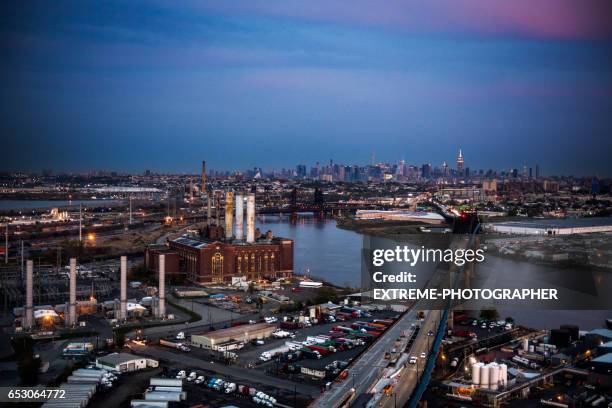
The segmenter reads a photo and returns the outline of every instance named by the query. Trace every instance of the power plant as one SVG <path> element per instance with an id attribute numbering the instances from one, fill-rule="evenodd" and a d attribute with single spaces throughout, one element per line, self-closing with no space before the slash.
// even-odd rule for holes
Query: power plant
<path id="1" fill-rule="evenodd" d="M 28 331 L 42 329 L 48 331 L 56 327 L 73 328 L 79 325 L 79 315 L 102 313 L 109 319 L 115 318 L 118 324 L 136 316 L 143 316 L 148 306 L 156 306 L 152 309 L 154 318 L 165 319 L 167 315 L 165 304 L 165 258 L 162 254 L 158 260 L 160 265 L 159 284 L 156 297 L 153 305 L 145 295 L 139 303 L 134 300 L 128 300 L 127 263 L 127 256 L 121 256 L 119 264 L 119 299 L 107 300 L 99 303 L 94 296 L 94 286 L 82 282 L 78 287 L 77 282 L 80 276 L 86 281 L 90 273 L 77 265 L 77 258 L 70 258 L 68 267 L 67 280 L 68 291 L 64 293 L 64 303 L 54 305 L 42 304 L 34 305 L 35 288 L 34 269 L 34 262 L 28 259 L 25 263 L 25 307 L 15 307 L 13 312 L 17 319 L 16 326 Z M 103 294 L 108 297 L 112 296 L 113 291 L 107 291 Z M 55 282 L 46 289 L 55 291 Z M 41 283 L 37 289 L 40 293 L 44 289 Z"/>
<path id="2" fill-rule="evenodd" d="M 246 235 L 244 231 L 244 195 L 239 192 L 234 193 L 229 191 L 225 192 L 225 221 L 221 223 L 221 190 L 216 190 L 213 194 L 209 193 L 209 201 L 207 209 L 209 216 L 203 228 L 196 234 L 192 233 L 168 240 L 167 245 L 152 245 L 147 248 L 145 255 L 145 265 L 151 273 L 161 273 L 162 262 L 157 260 L 164 255 L 163 272 L 171 275 L 178 274 L 185 275 L 190 282 L 198 284 L 221 283 L 230 283 L 235 276 L 250 280 L 269 278 L 290 277 L 293 272 L 293 240 L 284 238 L 274 237 L 270 230 L 264 234 L 255 227 L 255 219 L 256 207 L 255 194 L 249 193 L 246 197 Z M 213 223 L 212 210 L 211 195 L 214 199 L 215 214 Z"/>

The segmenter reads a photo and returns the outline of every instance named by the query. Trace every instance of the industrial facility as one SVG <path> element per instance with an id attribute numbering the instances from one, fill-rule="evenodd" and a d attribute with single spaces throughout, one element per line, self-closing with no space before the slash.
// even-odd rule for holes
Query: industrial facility
<path id="1" fill-rule="evenodd" d="M 598 217 L 590 218 L 545 219 L 497 222 L 486 225 L 486 230 L 492 232 L 508 234 L 535 235 L 558 235 L 581 234 L 608 232 L 612 232 L 612 221 L 610 218 Z"/>
<path id="2" fill-rule="evenodd" d="M 209 192 L 207 203 L 208 222 L 198 235 L 187 235 L 169 240 L 167 246 L 154 245 L 147 248 L 145 262 L 149 272 L 159 272 L 158 257 L 162 255 L 169 260 L 168 274 L 183 273 L 187 279 L 196 284 L 231 283 L 233 277 L 241 277 L 246 276 L 247 280 L 258 280 L 264 278 L 290 277 L 293 272 L 293 240 L 275 237 L 270 230 L 263 235 L 255 226 L 255 194 L 246 195 L 246 237 L 243 228 L 245 196 L 226 191 L 224 223 L 220 220 L 221 195 L 218 190 L 215 194 Z M 215 201 L 215 216 L 212 215 L 212 206 Z"/>
<path id="3" fill-rule="evenodd" d="M 107 312 L 108 316 L 120 324 L 130 319 L 143 316 L 150 310 L 152 315 L 159 320 L 167 318 L 165 303 L 165 257 L 162 253 L 156 261 L 158 265 L 158 285 L 155 296 L 148 301 L 144 298 L 139 304 L 134 300 L 128 301 L 127 290 L 127 256 L 120 257 L 119 280 L 119 299 L 113 299 L 99 303 L 91 290 L 87 292 L 77 291 L 78 269 L 76 258 L 70 258 L 69 265 L 67 302 L 53 305 L 34 305 L 34 265 L 32 260 L 27 260 L 25 274 L 25 307 L 14 307 L 13 312 L 16 319 L 16 326 L 19 331 L 52 331 L 57 328 L 72 328 L 79 325 L 79 316 Z M 77 299 L 78 295 L 85 298 Z"/>
<path id="4" fill-rule="evenodd" d="M 242 325 L 214 331 L 203 334 L 195 334 L 191 336 L 191 342 L 193 346 L 201 348 L 216 350 L 223 344 L 233 341 L 240 341 L 245 343 L 255 339 L 261 339 L 269 337 L 277 329 L 276 325 L 265 323 L 257 323 L 259 324 L 247 325 Z"/>

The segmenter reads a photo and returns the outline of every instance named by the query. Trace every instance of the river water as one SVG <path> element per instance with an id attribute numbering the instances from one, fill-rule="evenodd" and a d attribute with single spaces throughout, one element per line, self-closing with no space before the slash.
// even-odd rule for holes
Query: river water
<path id="1" fill-rule="evenodd" d="M 362 236 L 354 232 L 337 228 L 334 220 L 327 219 L 321 220 L 309 214 L 300 214 L 296 223 L 290 223 L 289 216 L 261 215 L 257 217 L 256 223 L 262 232 L 270 230 L 277 236 L 294 239 L 294 269 L 296 273 L 309 275 L 342 286 L 360 287 L 361 271 L 360 256 L 362 245 Z M 597 310 L 593 311 L 583 310 L 499 310 L 501 317 L 512 316 L 520 324 L 536 328 L 547 329 L 557 328 L 562 324 L 577 324 L 583 331 L 603 326 L 606 318 L 612 317 L 612 310 Z M 495 262 L 496 268 L 507 268 L 509 273 L 517 270 L 518 263 L 499 258 Z M 538 267 L 528 263 L 529 268 Z"/>

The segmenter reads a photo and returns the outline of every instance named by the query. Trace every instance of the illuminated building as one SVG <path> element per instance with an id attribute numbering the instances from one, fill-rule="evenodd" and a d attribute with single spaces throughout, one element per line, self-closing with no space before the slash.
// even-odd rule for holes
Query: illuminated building
<path id="1" fill-rule="evenodd" d="M 293 252 L 294 244 L 291 239 L 273 237 L 271 230 L 263 234 L 255 226 L 255 201 L 254 194 L 248 194 L 246 201 L 246 235 L 243 230 L 244 209 L 244 195 L 236 194 L 235 217 L 229 217 L 226 210 L 226 225 L 208 225 L 202 229 L 198 235 L 185 235 L 168 241 L 167 246 L 151 246 L 146 249 L 145 262 L 150 273 L 156 273 L 158 268 L 156 260 L 162 252 L 171 263 L 168 272 L 182 274 L 190 281 L 197 284 L 224 283 L 231 283 L 234 277 L 244 277 L 251 281 L 267 278 L 272 279 L 291 276 L 293 271 Z M 230 192 L 226 196 L 226 209 L 232 208 L 234 196 Z M 234 222 L 230 222 L 229 218 L 235 218 Z M 230 230 L 235 228 L 235 234 Z"/>

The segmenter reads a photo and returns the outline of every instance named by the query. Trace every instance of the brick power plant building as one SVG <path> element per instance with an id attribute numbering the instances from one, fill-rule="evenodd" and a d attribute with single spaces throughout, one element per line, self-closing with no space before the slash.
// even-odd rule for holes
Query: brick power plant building
<path id="1" fill-rule="evenodd" d="M 185 275 L 187 279 L 196 284 L 231 283 L 233 277 L 245 277 L 249 281 L 267 278 L 291 277 L 293 270 L 293 252 L 294 244 L 291 239 L 274 237 L 270 231 L 263 235 L 255 227 L 255 195 L 250 193 L 246 198 L 246 237 L 244 233 L 244 196 L 238 193 L 235 198 L 235 224 L 234 220 L 234 194 L 228 191 L 225 195 L 225 214 L 224 225 L 221 225 L 219 213 L 221 195 L 216 193 L 214 223 L 211 210 L 212 194 L 208 194 L 208 219 L 206 227 L 201 231 L 199 236 L 187 235 L 169 240 L 166 245 L 153 245 L 147 248 L 145 255 L 145 263 L 149 271 L 154 273 L 158 270 L 157 259 L 160 254 L 165 254 L 167 275 L 178 274 Z"/>

